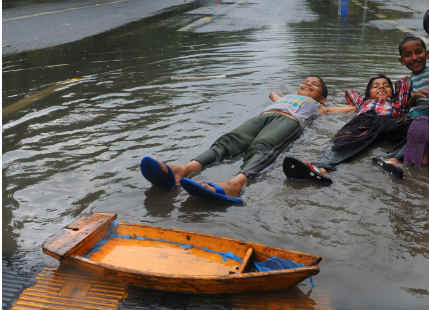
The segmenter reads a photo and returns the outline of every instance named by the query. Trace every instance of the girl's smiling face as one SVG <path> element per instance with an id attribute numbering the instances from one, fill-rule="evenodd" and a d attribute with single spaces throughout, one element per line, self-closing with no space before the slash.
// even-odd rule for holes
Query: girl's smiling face
<path id="1" fill-rule="evenodd" d="M 372 81 L 369 91 L 369 97 L 373 99 L 384 99 L 384 100 L 392 98 L 393 94 L 393 91 L 391 87 L 389 82 L 384 78 L 378 78 Z"/>
<path id="2" fill-rule="evenodd" d="M 406 42 L 402 45 L 401 52 L 400 62 L 404 65 L 415 74 L 417 74 L 424 70 L 426 66 L 426 62 L 428 54 L 426 49 L 422 45 L 419 41 L 415 40 Z"/>

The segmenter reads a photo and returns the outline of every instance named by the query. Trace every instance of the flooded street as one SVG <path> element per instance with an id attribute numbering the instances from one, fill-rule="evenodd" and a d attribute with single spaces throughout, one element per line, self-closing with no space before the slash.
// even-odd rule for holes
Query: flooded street
<path id="1" fill-rule="evenodd" d="M 295 290 L 276 297 L 278 309 L 429 309 L 429 169 L 405 168 L 405 180 L 396 180 L 374 166 L 370 159 L 391 150 L 392 145 L 386 142 L 339 166 L 332 176 L 334 182 L 329 188 L 288 181 L 281 170 L 285 155 L 316 161 L 334 135 L 354 114 L 326 115 L 316 120 L 293 145 L 246 187 L 242 195 L 246 206 L 223 206 L 191 197 L 180 188 L 167 192 L 153 186 L 140 174 L 139 165 L 142 156 L 155 156 L 171 164 L 187 162 L 210 146 L 216 138 L 267 107 L 269 91 L 293 92 L 303 77 L 320 74 L 329 86 L 329 105 L 345 103 L 343 90 L 353 88 L 363 93 L 368 79 L 381 72 L 395 81 L 410 72 L 398 62 L 398 45 L 405 33 L 379 17 L 406 24 L 413 15 L 394 1 L 384 8 L 379 1 L 350 1 L 346 16 L 338 16 L 338 1 L 294 0 L 250 1 L 242 0 L 237 2 L 205 1 L 184 5 L 164 14 L 127 25 L 112 31 L 60 46 L 3 57 L 3 175 L 3 262 L 20 271 L 35 274 L 45 265 L 56 265 L 55 261 L 42 253 L 41 244 L 49 236 L 74 220 L 83 212 L 117 212 L 119 221 L 140 223 L 219 235 L 312 253 L 323 257 L 320 274 L 314 277 L 315 288 L 306 281 Z M 240 297 L 185 296 L 162 293 L 144 294 L 136 289 L 122 306 L 126 309 L 269 309 L 268 303 L 258 306 L 254 296 Z M 198 181 L 217 181 L 229 178 L 239 171 L 242 160 L 238 158 L 213 166 L 192 178 Z M 417 33 L 426 37 L 420 22 Z"/>

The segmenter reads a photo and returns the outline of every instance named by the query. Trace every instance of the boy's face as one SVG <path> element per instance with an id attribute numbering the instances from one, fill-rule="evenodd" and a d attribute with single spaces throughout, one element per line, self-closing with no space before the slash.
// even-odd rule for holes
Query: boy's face
<path id="1" fill-rule="evenodd" d="M 323 89 L 322 88 L 322 83 L 319 78 L 315 77 L 307 77 L 299 86 L 297 92 L 298 96 L 299 95 L 310 97 L 317 101 L 323 104 L 326 100 L 326 98 L 322 96 Z"/>
<path id="2" fill-rule="evenodd" d="M 389 99 L 392 97 L 393 93 L 392 89 L 389 83 L 386 79 L 382 78 L 378 78 L 373 81 L 370 87 L 369 92 L 370 98 L 375 99 L 385 99 L 383 100 Z"/>
<path id="3" fill-rule="evenodd" d="M 415 74 L 420 73 L 424 69 L 426 65 L 426 61 L 428 54 L 426 50 L 419 41 L 407 41 L 402 47 L 402 52 L 399 61 Z"/>

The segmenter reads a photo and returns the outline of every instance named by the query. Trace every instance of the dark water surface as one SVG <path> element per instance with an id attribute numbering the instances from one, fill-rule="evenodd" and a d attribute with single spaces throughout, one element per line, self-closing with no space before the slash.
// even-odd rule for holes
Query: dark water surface
<path id="1" fill-rule="evenodd" d="M 333 177 L 334 185 L 323 188 L 287 181 L 280 166 L 285 153 L 245 189 L 242 196 L 246 203 L 244 207 L 222 206 L 191 198 L 180 188 L 167 193 L 151 186 L 139 173 L 139 160 L 146 155 L 156 156 L 170 163 L 184 163 L 209 146 L 218 136 L 259 112 L 268 104 L 268 93 L 273 90 L 294 91 L 300 80 L 310 74 L 322 75 L 329 85 L 329 104 L 344 103 L 343 91 L 349 87 L 363 91 L 369 77 L 383 72 L 395 80 L 409 72 L 398 63 L 397 46 L 403 35 L 398 29 L 377 27 L 378 18 L 373 14 L 380 2 L 368 1 L 368 11 L 350 2 L 348 17 L 338 17 L 336 1 L 258 0 L 214 5 L 214 1 L 128 25 L 114 31 L 63 46 L 10 56 L 3 59 L 3 256 L 9 265 L 27 272 L 36 272 L 42 267 L 56 262 L 41 253 L 41 244 L 47 237 L 75 219 L 83 212 L 117 212 L 119 220 L 215 234 L 313 253 L 324 257 L 313 290 L 307 280 L 297 289 L 274 298 L 286 309 L 429 309 L 429 194 L 427 169 L 405 168 L 405 181 L 395 180 L 372 166 L 371 157 L 382 154 L 392 147 L 387 143 L 373 148 L 350 162 L 339 166 Z M 122 307 L 132 309 L 188 309 L 271 308 L 270 303 L 261 297 L 201 297 L 149 292 L 144 294 L 138 289 Z M 290 155 L 315 161 L 338 129 L 354 115 L 324 115 L 311 125 L 289 151 Z M 241 161 L 237 159 L 224 162 L 195 176 L 195 180 L 215 181 L 228 178 L 238 171 Z M 212 14 L 212 21 L 191 31 L 177 31 L 205 14 Z M 409 13 L 387 9 L 382 13 L 393 18 L 407 18 Z M 5 109 L 18 102 L 22 103 L 17 109 L 5 114 Z M 71 78 L 82 79 L 66 85 L 55 84 Z"/>

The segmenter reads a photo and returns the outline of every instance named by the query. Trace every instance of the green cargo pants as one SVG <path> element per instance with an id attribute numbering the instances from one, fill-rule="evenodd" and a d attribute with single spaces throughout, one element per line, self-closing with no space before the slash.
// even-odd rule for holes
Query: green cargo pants
<path id="1" fill-rule="evenodd" d="M 221 161 L 226 158 L 231 158 L 244 153 L 244 160 L 241 173 L 245 174 L 249 178 L 254 177 L 273 162 L 284 149 L 293 141 L 299 137 L 302 132 L 302 128 L 297 121 L 279 113 L 273 112 L 266 112 L 250 119 L 246 121 L 241 125 L 230 132 L 223 135 L 214 142 L 208 150 L 193 159 L 197 161 L 204 167 L 213 163 Z"/>

